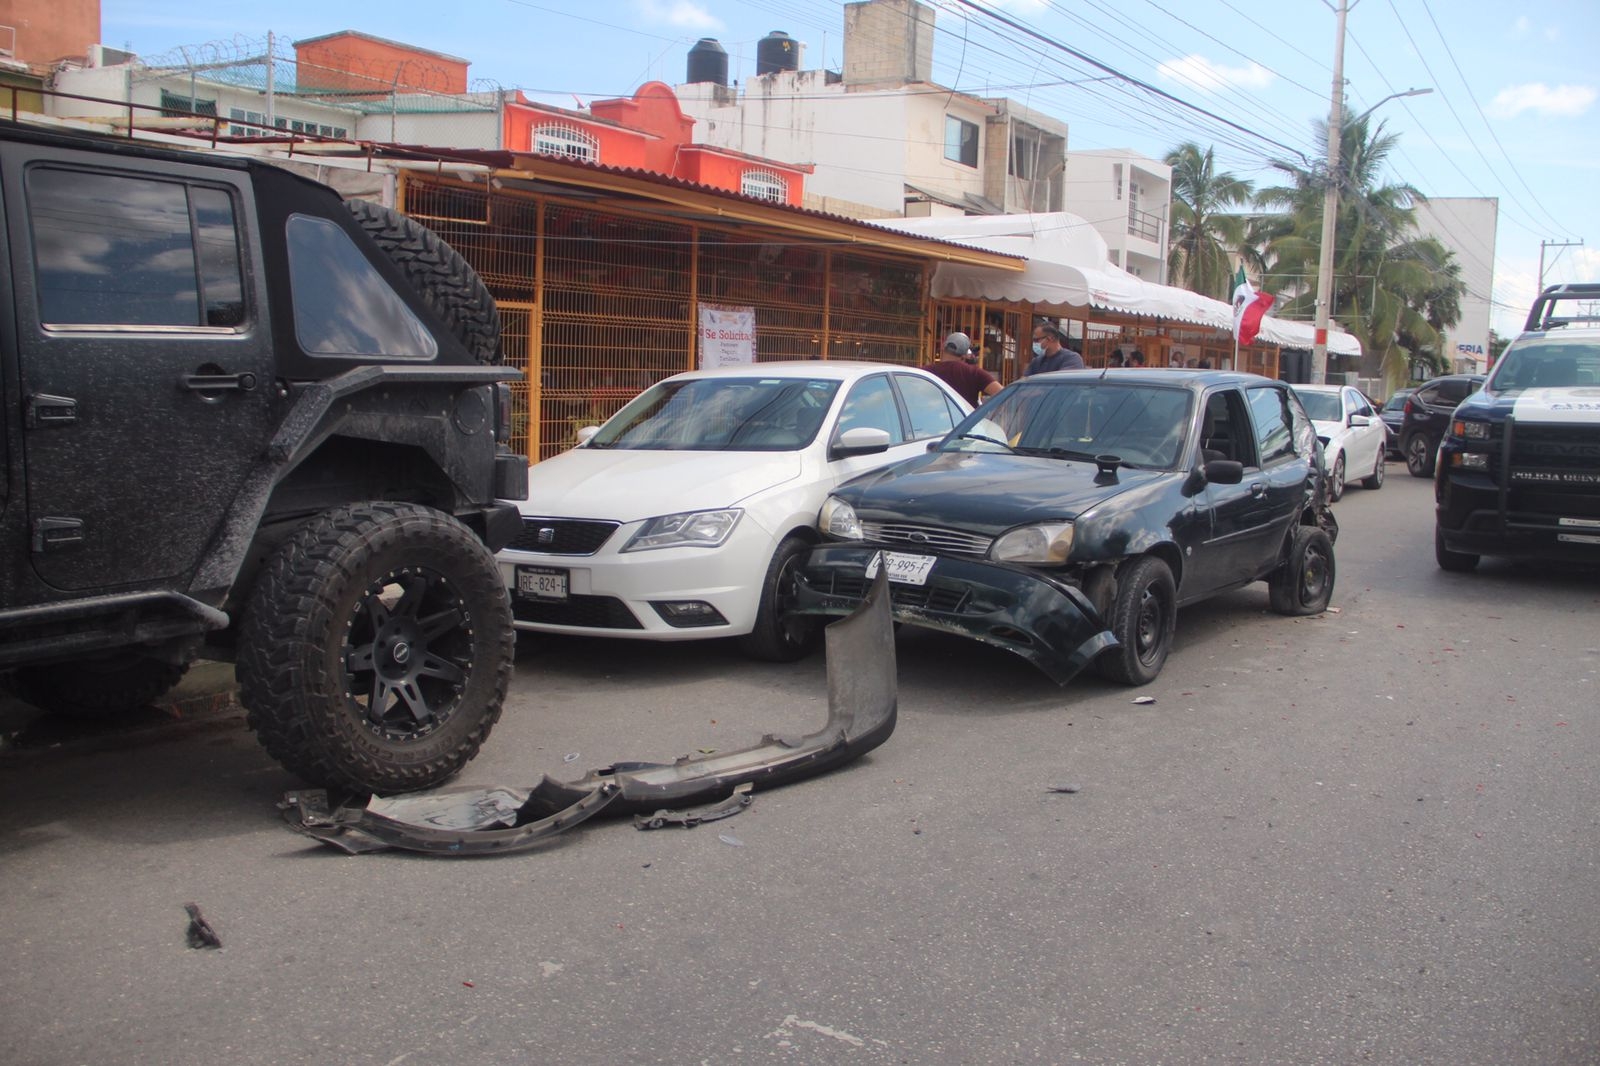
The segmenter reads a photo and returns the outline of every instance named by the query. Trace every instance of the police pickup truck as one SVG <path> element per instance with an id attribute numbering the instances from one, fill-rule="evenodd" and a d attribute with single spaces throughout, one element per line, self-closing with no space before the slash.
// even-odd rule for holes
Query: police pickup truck
<path id="1" fill-rule="evenodd" d="M 1600 562 L 1600 283 L 1548 287 L 1535 301 L 1523 332 L 1505 351 L 1482 388 L 1457 406 L 1439 450 L 1435 478 L 1436 516 L 1435 548 L 1438 566 L 1449 571 L 1470 571 L 1484 554 Z"/>

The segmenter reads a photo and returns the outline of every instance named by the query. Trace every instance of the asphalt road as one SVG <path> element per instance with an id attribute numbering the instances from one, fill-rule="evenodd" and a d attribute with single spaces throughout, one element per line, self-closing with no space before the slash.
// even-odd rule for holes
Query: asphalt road
<path id="1" fill-rule="evenodd" d="M 590 823 L 541 853 L 465 862 L 387 853 L 347 857 L 288 832 L 273 805 L 296 782 L 270 763 L 231 710 L 113 737 L 10 750 L 0 756 L 1 1056 L 7 1063 L 834 1063 L 1191 1063 L 1592 1064 L 1600 1061 L 1600 575 L 1489 562 L 1476 575 L 1445 575 L 1432 563 L 1430 489 L 1395 465 L 1383 491 L 1352 489 L 1339 505 L 1337 613 L 1297 621 L 1268 614 L 1263 585 L 1182 612 L 1177 650 L 1156 684 L 1133 691 L 1086 678 L 1060 690 L 1019 660 L 941 635 L 901 633 L 899 729 L 881 749 L 838 773 L 763 794 L 740 817 L 694 829 L 639 833 L 626 822 Z M 765 732 L 814 729 L 825 710 L 824 664 L 754 665 L 727 646 L 524 640 L 507 715 L 462 782 L 522 784 L 613 761 L 746 746 Z M 218 952 L 186 948 L 184 902 L 197 902 L 226 945 Z"/>

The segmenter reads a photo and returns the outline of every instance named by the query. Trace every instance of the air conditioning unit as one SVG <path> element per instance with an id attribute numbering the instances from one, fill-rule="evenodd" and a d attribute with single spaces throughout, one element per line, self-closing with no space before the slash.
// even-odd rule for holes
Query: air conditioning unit
<path id="1" fill-rule="evenodd" d="M 16 32 L 15 27 L 0 25 L 0 57 L 7 58 L 13 58 L 15 54 L 15 48 Z"/>

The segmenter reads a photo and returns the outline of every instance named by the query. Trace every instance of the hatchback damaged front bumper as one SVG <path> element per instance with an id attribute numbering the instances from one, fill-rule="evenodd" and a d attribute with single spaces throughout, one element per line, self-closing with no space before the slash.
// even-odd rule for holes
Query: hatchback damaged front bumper
<path id="1" fill-rule="evenodd" d="M 597 815 L 639 815 L 644 829 L 672 824 L 691 825 L 735 813 L 748 804 L 747 788 L 764 790 L 832 770 L 881 745 L 894 731 L 897 715 L 897 683 L 893 633 L 885 579 L 880 574 L 860 608 L 825 630 L 829 705 L 827 721 L 817 731 L 799 736 L 766 735 L 752 748 L 697 757 L 685 755 L 670 763 L 618 762 L 573 781 L 540 780 L 530 788 L 448 788 L 390 798 L 361 797 L 335 804 L 324 789 L 289 792 L 279 806 L 292 829 L 352 854 L 391 848 L 448 856 L 502 854 L 528 850 Z"/>
<path id="2" fill-rule="evenodd" d="M 1082 591 L 1027 568 L 938 555 L 921 585 L 890 583 L 893 619 L 917 627 L 958 634 L 1012 652 L 1027 660 L 1059 684 L 1065 684 L 1102 652 L 1119 644 Z M 842 615 L 855 609 L 868 589 L 867 568 L 880 549 L 857 545 L 830 544 L 814 548 L 798 571 L 795 590 L 796 611 L 807 614 Z"/>

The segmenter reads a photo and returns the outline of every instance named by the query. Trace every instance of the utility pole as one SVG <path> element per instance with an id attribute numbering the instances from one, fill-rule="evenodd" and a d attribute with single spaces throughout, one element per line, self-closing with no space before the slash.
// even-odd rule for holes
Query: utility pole
<path id="1" fill-rule="evenodd" d="M 1314 315 L 1314 344 L 1309 374 L 1310 384 L 1323 384 L 1326 378 L 1327 364 L 1327 342 L 1332 290 L 1333 256 L 1338 204 L 1339 162 L 1342 132 L 1342 111 L 1344 86 L 1343 67 L 1346 23 L 1349 6 L 1348 0 L 1338 0 L 1336 42 L 1327 143 L 1326 174 L 1327 185 L 1324 199 L 1318 279 Z"/>
<path id="2" fill-rule="evenodd" d="M 1551 248 L 1562 249 L 1570 247 L 1583 247 L 1583 239 L 1576 241 L 1550 241 L 1540 240 L 1540 255 L 1538 275 L 1538 292 L 1542 293 L 1544 289 L 1545 263 L 1545 248 Z M 1556 257 L 1559 258 L 1559 251 Z"/>
<path id="3" fill-rule="evenodd" d="M 275 61 L 274 52 L 275 42 L 273 32 L 269 30 L 267 35 L 265 93 L 265 124 L 268 130 L 268 136 L 272 136 L 276 126 L 275 117 Z"/>

